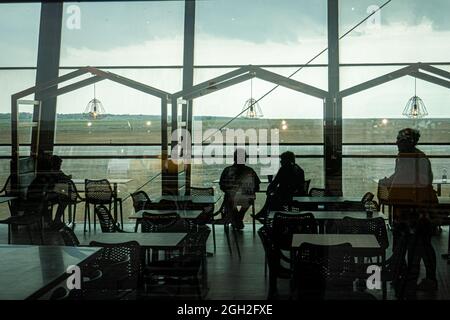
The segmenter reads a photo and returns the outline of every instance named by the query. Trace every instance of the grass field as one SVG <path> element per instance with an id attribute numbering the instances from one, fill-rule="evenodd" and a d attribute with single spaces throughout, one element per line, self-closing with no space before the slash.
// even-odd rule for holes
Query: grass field
<path id="1" fill-rule="evenodd" d="M 141 143 L 159 144 L 161 141 L 160 120 L 159 116 L 116 116 L 93 122 L 90 128 L 86 119 L 75 119 L 65 116 L 58 119 L 54 142 L 64 144 L 73 144 L 96 143 L 100 144 Z M 393 143 L 399 129 L 406 127 L 419 127 L 422 137 L 420 142 L 432 142 L 437 143 L 450 142 L 450 119 L 431 119 L 421 120 L 416 123 L 406 119 L 390 119 L 386 124 L 380 119 L 344 119 L 343 124 L 343 143 Z M 161 164 L 159 159 L 64 159 L 63 170 L 75 178 L 129 178 L 134 180 L 126 185 L 119 186 L 120 194 L 125 197 L 159 173 Z M 343 162 L 343 182 L 344 194 L 351 196 L 359 196 L 368 191 L 376 192 L 376 185 L 372 179 L 390 175 L 394 169 L 394 159 L 375 158 L 377 159 L 345 158 Z M 287 130 L 281 130 L 282 119 L 266 119 L 252 120 L 239 118 L 227 128 L 234 129 L 280 129 L 280 143 L 323 143 L 322 120 L 300 119 L 286 119 Z M 160 147 L 137 148 L 116 146 L 94 147 L 55 148 L 55 153 L 65 156 L 115 154 L 119 155 L 134 154 L 159 154 Z M 227 164 L 213 164 L 201 163 L 192 166 L 192 186 L 214 186 L 212 181 L 219 178 L 222 170 Z M 319 158 L 302 158 L 297 160 L 304 170 L 306 178 L 312 180 L 311 187 L 323 187 L 323 160 Z M 381 154 L 396 155 L 396 146 L 367 146 L 365 147 L 345 147 L 344 152 L 355 154 Z M 220 127 L 230 119 L 209 117 L 195 120 L 201 122 L 203 131 Z M 0 144 L 11 144 L 9 119 L 0 116 Z M 306 147 L 286 147 L 299 155 L 322 154 L 321 147 L 308 146 Z M 449 159 L 431 159 L 435 176 L 440 176 L 444 168 L 450 169 Z M 160 194 L 161 179 L 157 178 L 143 188 L 153 197 Z M 9 160 L 3 158 L 0 162 L 0 185 L 1 187 L 9 174 Z M 450 150 L 447 146 L 433 147 L 424 146 L 423 149 L 429 154 L 450 154 Z M 20 133 L 20 143 L 30 142 L 30 129 L 22 129 Z M 266 196 L 259 193 L 257 200 L 257 210 L 262 207 Z M 125 216 L 132 211 L 131 201 L 127 200 L 124 204 Z M 0 205 L 0 218 L 9 214 L 5 205 Z M 2 147 L 1 152 L 3 156 L 9 155 L 10 147 Z M 78 210 L 78 219 L 83 217 L 83 205 Z M 263 165 L 252 164 L 258 174 Z M 444 189 L 444 195 L 449 193 Z"/>

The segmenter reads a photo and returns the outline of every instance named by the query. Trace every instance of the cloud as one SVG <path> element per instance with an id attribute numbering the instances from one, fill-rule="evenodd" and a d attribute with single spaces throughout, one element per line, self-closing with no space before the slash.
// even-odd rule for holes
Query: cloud
<path id="1" fill-rule="evenodd" d="M 413 26 L 401 23 L 392 23 L 376 29 L 360 28 L 342 41 L 340 49 L 341 62 L 347 63 L 378 62 L 382 63 L 399 62 L 414 62 L 447 61 L 450 50 L 450 31 L 436 31 L 429 20 L 423 19 L 419 25 Z M 205 34 L 201 34 L 196 37 L 196 47 L 195 64 L 200 65 L 237 64 L 302 64 L 326 47 L 326 39 L 322 37 L 316 38 L 303 38 L 283 43 L 268 41 L 255 43 L 241 39 L 220 38 Z M 178 37 L 165 37 L 150 40 L 137 44 L 117 47 L 107 50 L 96 50 L 84 47 L 66 47 L 62 53 L 62 65 L 182 65 L 183 41 Z M 345 100 L 344 111 L 345 116 L 354 117 L 400 116 L 404 105 L 411 94 L 411 80 L 406 78 L 361 93 Z M 320 118 L 322 114 L 322 101 L 283 88 L 279 88 L 260 102 L 265 117 L 304 118 Z M 121 86 L 104 81 L 98 84 L 98 93 L 108 112 L 114 113 L 147 114 L 158 114 L 160 109 L 159 100 Z M 233 116 L 239 113 L 250 94 L 250 81 L 204 97 L 195 101 L 195 115 L 209 115 Z M 112 71 L 172 93 L 182 89 L 182 69 L 151 69 L 149 70 L 112 70 Z M 422 98 L 426 101 L 430 114 L 448 117 L 449 90 L 432 85 L 423 85 Z M 341 88 L 346 88 L 401 67 L 383 67 L 369 68 L 342 68 Z M 58 112 L 69 113 L 80 112 L 92 97 L 92 89 L 87 88 L 59 98 Z M 327 89 L 327 68 L 304 68 L 294 79 L 322 88 Z M 227 72 L 227 69 L 197 69 L 195 76 L 196 83 Z M 274 86 L 255 79 L 254 83 L 253 98 L 259 98 Z M 2 108 L 9 105 L 10 93 L 3 91 L 0 97 Z M 271 70 L 287 76 L 296 68 Z M 1 81 L 16 81 L 21 84 L 20 77 L 9 79 L 5 77 Z M 327 63 L 325 54 L 314 63 Z"/>

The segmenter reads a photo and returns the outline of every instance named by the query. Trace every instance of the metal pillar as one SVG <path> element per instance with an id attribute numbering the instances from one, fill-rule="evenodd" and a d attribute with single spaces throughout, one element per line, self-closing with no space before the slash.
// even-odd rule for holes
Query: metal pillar
<path id="1" fill-rule="evenodd" d="M 328 92 L 328 96 L 325 101 L 324 106 L 324 158 L 325 180 L 325 188 L 330 195 L 342 195 L 342 100 L 339 96 L 339 80 L 340 76 L 339 71 L 339 0 L 328 0 Z"/>
<path id="2" fill-rule="evenodd" d="M 193 86 L 194 68 L 194 58 L 195 24 L 195 8 L 196 4 L 195 0 L 185 1 L 184 35 L 183 69 L 183 90 L 189 89 Z M 182 120 L 185 125 L 184 127 L 189 134 L 187 139 L 183 143 L 184 150 L 191 149 L 192 145 L 192 132 L 193 110 L 193 100 L 187 100 L 185 105 L 183 103 L 182 112 Z M 190 194 L 191 180 L 191 162 L 187 162 L 184 167 L 185 175 L 185 186 L 186 194 Z"/>
<path id="3" fill-rule="evenodd" d="M 39 36 L 36 78 L 36 85 L 40 85 L 58 77 L 59 73 L 60 52 L 61 44 L 61 35 L 63 12 L 63 2 L 42 2 L 41 7 L 40 25 Z M 42 101 L 41 110 L 37 107 L 34 108 L 33 117 L 33 121 L 38 121 L 39 111 L 41 112 L 41 120 L 39 133 L 34 127 L 32 134 L 32 155 L 36 155 L 53 154 L 55 130 L 57 98 L 53 97 L 46 100 Z M 35 100 L 41 100 L 38 92 L 35 96 Z M 57 90 L 57 84 L 49 90 Z"/>

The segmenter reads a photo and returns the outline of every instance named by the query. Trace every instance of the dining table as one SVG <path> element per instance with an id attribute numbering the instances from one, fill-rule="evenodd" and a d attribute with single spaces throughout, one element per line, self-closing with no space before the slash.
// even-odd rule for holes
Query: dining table
<path id="1" fill-rule="evenodd" d="M 139 210 L 138 212 L 132 213 L 129 217 L 130 220 L 134 220 L 136 221 L 135 226 L 135 232 L 139 231 L 138 230 L 138 227 L 145 213 L 157 215 L 162 215 L 176 212 L 182 219 L 189 219 L 194 220 L 198 218 L 202 213 L 204 211 L 200 210 L 178 210 L 174 211 L 174 210 L 151 209 L 150 209 L 147 209 L 143 210 Z"/>
<path id="2" fill-rule="evenodd" d="M 16 300 L 37 299 L 44 295 L 71 275 L 67 270 L 69 267 L 82 264 L 94 257 L 101 248 L 91 247 L 48 246 L 23 245 L 0 245 L 0 255 L 1 259 L 0 268 L 0 300 Z"/>
<path id="3" fill-rule="evenodd" d="M 18 197 L 12 196 L 0 196 L 0 204 L 3 203 L 4 203 L 18 199 Z"/>
<path id="4" fill-rule="evenodd" d="M 297 249 L 304 243 L 310 243 L 310 244 L 326 246 L 348 243 L 352 246 L 352 251 L 356 257 L 370 257 L 381 256 L 381 265 L 380 263 L 381 270 L 384 270 L 386 263 L 386 250 L 381 247 L 375 235 L 371 234 L 305 234 L 293 234 L 291 246 L 292 247 L 291 254 L 291 260 Z M 386 278 L 381 276 L 382 286 L 382 294 L 384 300 L 387 296 Z"/>

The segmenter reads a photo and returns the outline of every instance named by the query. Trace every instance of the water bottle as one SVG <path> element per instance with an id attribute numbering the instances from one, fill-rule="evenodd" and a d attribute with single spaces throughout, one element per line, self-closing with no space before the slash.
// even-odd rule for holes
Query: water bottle
<path id="1" fill-rule="evenodd" d="M 447 182 L 447 169 L 443 169 L 442 182 L 445 183 Z"/>

